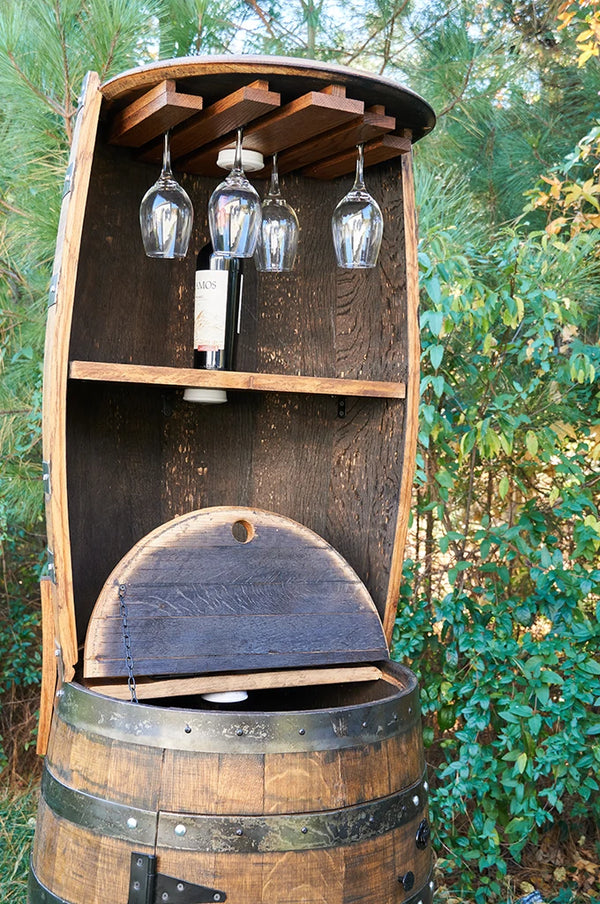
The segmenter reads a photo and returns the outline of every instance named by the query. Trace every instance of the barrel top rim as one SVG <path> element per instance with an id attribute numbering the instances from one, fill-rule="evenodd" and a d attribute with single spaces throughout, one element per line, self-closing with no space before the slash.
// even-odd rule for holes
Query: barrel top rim
<path id="1" fill-rule="evenodd" d="M 247 54 L 240 55 L 221 54 L 217 55 L 181 57 L 157 61 L 127 70 L 102 83 L 100 89 L 107 103 L 117 102 L 132 91 L 148 90 L 162 80 L 170 78 L 181 79 L 223 75 L 235 76 L 282 77 L 312 78 L 323 82 L 333 76 L 347 87 L 360 87 L 375 94 L 381 94 L 381 100 L 390 104 L 392 114 L 402 113 L 404 120 L 400 126 L 413 130 L 412 141 L 416 141 L 432 130 L 436 122 L 435 112 L 428 102 L 413 90 L 389 77 L 332 63 L 302 58 Z"/>

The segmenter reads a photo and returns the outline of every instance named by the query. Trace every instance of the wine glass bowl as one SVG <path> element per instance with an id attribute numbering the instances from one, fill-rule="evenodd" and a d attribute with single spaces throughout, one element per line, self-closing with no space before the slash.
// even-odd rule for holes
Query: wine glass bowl
<path id="1" fill-rule="evenodd" d="M 169 136 L 168 131 L 164 138 L 163 164 L 159 179 L 146 193 L 141 201 L 139 213 L 141 233 L 145 252 L 148 257 L 160 259 L 181 259 L 187 254 L 193 223 L 193 209 L 191 200 L 184 189 L 174 178 L 171 170 Z"/>
<path id="2" fill-rule="evenodd" d="M 209 201 L 208 212 L 210 234 L 215 253 L 226 257 L 247 258 L 253 256 L 259 236 L 261 221 L 261 205 L 258 193 L 246 178 L 242 165 L 242 130 L 238 129 L 235 159 L 233 168 L 226 178 L 213 192 Z"/>
<path id="3" fill-rule="evenodd" d="M 337 263 L 339 267 L 346 269 L 368 269 L 376 266 L 383 235 L 383 215 L 378 204 L 365 188 L 363 177 L 364 156 L 362 145 L 358 145 L 358 154 L 355 181 L 351 190 L 337 205 L 332 216 L 332 233 Z"/>
<path id="4" fill-rule="evenodd" d="M 262 204 L 262 220 L 259 239 L 255 254 L 255 263 L 258 270 L 266 272 L 286 272 L 293 269 L 298 245 L 299 231 L 298 218 L 294 210 L 280 195 L 277 166 L 277 157 L 275 153 L 273 160 L 270 189 Z"/>

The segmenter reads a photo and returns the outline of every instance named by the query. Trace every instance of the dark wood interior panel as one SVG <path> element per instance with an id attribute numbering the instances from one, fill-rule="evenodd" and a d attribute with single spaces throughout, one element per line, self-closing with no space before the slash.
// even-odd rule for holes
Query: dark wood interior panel
<path id="1" fill-rule="evenodd" d="M 392 437 L 402 433 L 404 405 L 403 401 L 348 399 L 345 418 L 338 418 L 338 399 L 314 396 L 230 392 L 228 404 L 209 406 L 186 403 L 180 391 L 162 391 L 159 387 L 71 383 L 69 395 L 68 469 L 71 536 L 79 639 L 83 639 L 91 611 L 102 586 L 114 566 L 143 535 L 172 518 L 200 508 L 221 505 L 253 506 L 285 515 L 314 530 L 342 554 L 368 588 L 379 611 L 383 615 L 397 512 L 398 482 L 402 461 Z"/>
<path id="2" fill-rule="evenodd" d="M 282 193 L 297 211 L 302 229 L 297 262 L 291 274 L 257 274 L 252 260 L 245 261 L 241 329 L 236 360 L 236 369 L 257 372 L 390 380 L 403 380 L 401 363 L 406 357 L 398 346 L 405 340 L 398 318 L 399 295 L 405 292 L 403 249 L 401 182 L 394 170 L 384 167 L 370 171 L 367 185 L 384 209 L 384 245 L 379 268 L 365 271 L 343 271 L 336 267 L 331 235 L 331 215 L 337 203 L 353 184 L 349 177 L 315 187 L 313 182 L 293 173 L 282 180 Z M 99 147 L 95 157 L 77 282 L 70 359 L 179 366 L 192 365 L 193 297 L 195 254 L 209 240 L 206 207 L 216 180 L 186 176 L 180 177 L 194 204 L 195 218 L 190 250 L 185 261 L 155 261 L 144 256 L 139 230 L 138 213 L 141 197 L 158 176 L 158 167 L 135 163 L 126 149 Z M 266 193 L 266 182 L 255 181 L 261 197 Z"/>
<path id="3" fill-rule="evenodd" d="M 283 514 L 311 528 L 340 551 L 365 583 L 383 617 L 394 538 L 402 461 L 404 401 L 347 398 L 345 418 L 339 418 L 337 397 L 231 391 L 226 405 L 203 406 L 183 402 L 181 390 L 134 384 L 70 384 L 67 448 L 75 597 L 80 640 L 101 586 L 118 560 L 146 533 L 179 514 L 214 505 L 250 505 Z M 401 180 L 393 163 L 368 170 L 367 186 L 383 207 L 385 226 L 379 267 L 366 271 L 342 271 L 335 266 L 330 220 L 334 207 L 352 185 L 351 176 L 318 185 L 296 173 L 282 177 L 282 193 L 298 212 L 301 234 L 297 265 L 292 274 L 257 274 L 252 261 L 245 262 L 242 320 L 236 367 L 245 371 L 308 376 L 401 381 L 407 378 L 406 290 Z M 70 359 L 185 367 L 191 365 L 195 253 L 208 239 L 206 206 L 216 180 L 189 176 L 180 177 L 194 203 L 195 220 L 190 252 L 184 261 L 156 261 L 144 257 L 137 214 L 141 197 L 158 176 L 158 167 L 133 161 L 130 150 L 99 145 L 96 150 L 77 281 Z M 266 183 L 255 181 L 262 197 Z"/>
<path id="4" fill-rule="evenodd" d="M 334 547 L 339 549 L 356 570 L 368 588 L 382 617 L 384 613 L 398 510 L 398 491 L 402 470 L 402 456 L 405 406 L 403 402 L 390 402 L 383 400 L 348 399 L 346 403 L 346 417 L 337 421 L 330 469 L 331 482 L 325 528 L 323 534 Z"/>
<path id="5" fill-rule="evenodd" d="M 154 387 L 135 387 L 101 384 L 84 385 L 72 382 L 69 387 L 67 406 L 67 475 L 70 504 L 69 513 L 73 570 L 73 582 L 79 643 L 83 641 L 91 611 L 102 586 L 111 570 L 134 543 L 163 520 L 160 503 L 161 390 Z"/>

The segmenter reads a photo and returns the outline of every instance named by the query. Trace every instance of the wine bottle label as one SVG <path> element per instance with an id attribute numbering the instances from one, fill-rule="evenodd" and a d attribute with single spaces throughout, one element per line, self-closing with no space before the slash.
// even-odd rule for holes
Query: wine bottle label
<path id="1" fill-rule="evenodd" d="M 227 302 L 228 270 L 197 270 L 195 278 L 194 348 L 198 351 L 215 351 L 224 348 L 225 338 Z"/>

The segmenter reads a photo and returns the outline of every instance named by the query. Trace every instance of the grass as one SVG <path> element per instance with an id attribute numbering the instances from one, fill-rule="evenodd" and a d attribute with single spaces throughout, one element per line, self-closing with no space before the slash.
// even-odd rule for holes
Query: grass
<path id="1" fill-rule="evenodd" d="M 37 806 L 37 789 L 32 789 L 19 793 L 0 788 L 0 901 L 4 904 L 26 904 L 27 894 L 27 880 L 30 852 L 35 826 L 35 814 Z"/>

